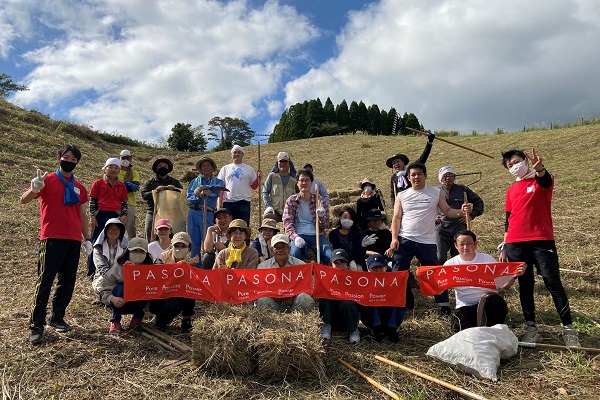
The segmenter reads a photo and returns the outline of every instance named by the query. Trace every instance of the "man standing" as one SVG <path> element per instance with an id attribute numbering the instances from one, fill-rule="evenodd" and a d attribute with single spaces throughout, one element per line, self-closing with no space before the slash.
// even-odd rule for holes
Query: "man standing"
<path id="1" fill-rule="evenodd" d="M 147 212 L 145 222 L 145 230 L 146 240 L 149 242 L 153 241 L 153 229 L 154 207 L 153 190 L 159 192 L 163 190 L 176 190 L 183 189 L 183 187 L 179 181 L 168 174 L 173 171 L 173 164 L 168 158 L 159 158 L 152 164 L 152 169 L 156 175 L 156 177 L 149 179 L 145 183 L 141 193 L 142 197 L 147 203 Z"/>
<path id="2" fill-rule="evenodd" d="M 271 172 L 267 177 L 263 186 L 262 193 L 262 197 L 265 207 L 263 218 L 269 218 L 273 219 L 277 222 L 282 222 L 283 208 L 288 197 L 298 192 L 295 178 L 290 175 L 290 159 L 288 153 L 284 152 L 279 152 L 277 158 L 278 172 Z"/>
<path id="3" fill-rule="evenodd" d="M 309 295 L 305 293 L 301 293 L 295 296 L 284 298 L 279 298 L 263 297 L 256 300 L 256 306 L 266 307 L 275 311 L 289 313 L 296 311 L 307 313 L 313 309 L 315 304 L 314 299 Z M 284 234 L 276 234 L 271 239 L 271 249 L 274 255 L 270 258 L 260 263 L 257 268 L 259 269 L 280 268 L 304 264 L 303 261 L 290 255 L 290 242 L 288 237 Z"/>
<path id="4" fill-rule="evenodd" d="M 466 193 L 467 202 L 473 204 L 473 210 L 470 214 L 470 218 L 473 219 L 483 213 L 484 209 L 484 202 L 478 195 L 466 186 L 455 183 L 456 174 L 452 168 L 448 166 L 444 166 L 439 171 L 438 177 L 441 184 L 440 188 L 446 199 L 449 206 L 454 209 L 460 209 L 464 201 Z M 454 237 L 457 232 L 467 229 L 466 222 L 466 215 L 458 219 L 445 217 L 439 217 L 436 221 L 436 240 L 438 256 L 438 265 L 442 265 L 446 262 L 448 250 L 453 258 L 458 255 L 458 251 L 454 245 Z"/>
<path id="5" fill-rule="evenodd" d="M 225 192 L 224 197 L 223 207 L 229 209 L 234 219 L 243 219 L 249 227 L 250 224 L 250 203 L 252 195 L 252 191 L 258 187 L 258 179 L 260 176 L 260 170 L 256 173 L 253 168 L 247 164 L 243 163 L 244 149 L 238 145 L 234 145 L 231 151 L 232 163 L 224 166 L 219 172 L 218 176 L 224 183 L 229 192 Z"/>
<path id="6" fill-rule="evenodd" d="M 82 238 L 85 238 L 84 244 L 87 255 L 92 253 L 92 246 L 89 236 L 89 227 L 86 213 L 87 191 L 83 185 L 76 180 L 72 172 L 81 159 L 81 151 L 72 145 L 65 145 L 56 152 L 60 166 L 56 172 L 42 174 L 39 169 L 36 177 L 31 181 L 31 185 L 21 197 L 21 203 L 26 204 L 35 199 L 40 198 L 40 247 L 38 263 L 38 278 L 36 286 L 34 303 L 30 321 L 31 334 L 29 338 L 30 343 L 37 344 L 42 343 L 46 319 L 46 310 L 54 278 L 58 276 L 55 292 L 52 302 L 52 312 L 49 324 L 59 332 L 70 331 L 71 327 L 64 320 L 65 312 L 74 290 Z"/>
<path id="7" fill-rule="evenodd" d="M 139 173 L 132 168 L 132 156 L 130 150 L 122 150 L 120 154 L 120 165 L 121 169 L 117 178 L 126 185 L 128 200 L 127 199 L 128 210 L 126 223 L 125 221 L 127 235 L 129 239 L 136 237 L 137 214 L 135 194 L 139 189 L 140 184 Z"/>
<path id="8" fill-rule="evenodd" d="M 394 207 L 396 194 L 410 187 L 411 184 L 407 176 L 407 167 L 409 163 L 409 158 L 405 155 L 400 153 L 392 156 L 386 160 L 386 166 L 393 169 L 393 175 L 391 176 L 390 187 L 390 194 L 392 207 Z M 428 137 L 424 151 L 416 162 L 423 164 L 425 164 L 432 148 L 432 144 L 435 138 L 435 134 L 430 131 L 427 131 Z"/>
<path id="9" fill-rule="evenodd" d="M 319 249 L 321 257 L 321 264 L 328 265 L 330 261 L 331 250 L 331 245 L 325 234 L 325 230 L 329 227 L 329 221 L 328 204 L 323 202 L 317 207 L 315 194 L 310 193 L 313 180 L 312 172 L 305 170 L 300 170 L 297 174 L 297 184 L 300 192 L 291 196 L 287 199 L 284 209 L 283 220 L 285 232 L 292 241 L 291 246 L 291 252 L 292 256 L 304 260 L 308 259 L 308 253 L 307 249 L 310 248 L 317 254 L 317 233 L 319 236 Z M 319 222 L 319 232 L 316 231 L 316 225 L 317 217 Z"/>
<path id="10" fill-rule="evenodd" d="M 519 277 L 519 290 L 521 306 L 526 324 L 524 337 L 520 340 L 527 342 L 538 342 L 540 338 L 535 322 L 534 285 L 535 281 L 534 266 L 541 276 L 546 287 L 550 292 L 563 326 L 563 336 L 566 346 L 580 346 L 577 331 L 573 328 L 569 302 L 560 278 L 558 257 L 555 244 L 551 211 L 551 202 L 554 183 L 554 178 L 544 167 L 542 158 L 537 155 L 533 147 L 530 155 L 520 150 L 512 150 L 502 153 L 502 163 L 517 180 L 507 191 L 505 205 L 506 216 L 504 244 L 499 246 L 501 253 L 500 260 L 521 261 L 527 264 L 525 274 Z M 528 167 L 531 161 L 532 168 Z"/>
<path id="11" fill-rule="evenodd" d="M 205 232 L 207 227 L 204 226 L 204 219 L 209 222 L 213 220 L 213 214 L 217 207 L 217 203 L 221 190 L 212 188 L 223 186 L 223 181 L 217 178 L 213 175 L 216 171 L 217 167 L 216 163 L 209 157 L 204 156 L 196 164 L 196 169 L 200 174 L 190 182 L 187 192 L 187 200 L 189 207 L 187 218 L 187 226 L 191 241 L 192 248 L 191 253 L 191 257 L 200 255 L 202 242 L 205 238 Z M 200 262 L 196 267 L 201 267 Z"/>
<path id="12" fill-rule="evenodd" d="M 424 164 L 415 162 L 408 165 L 407 172 L 411 187 L 399 193 L 396 200 L 392 222 L 392 241 L 390 247 L 386 252 L 386 256 L 393 257 L 393 271 L 400 271 L 409 270 L 411 261 L 413 257 L 417 258 L 421 265 L 428 266 L 437 265 L 437 252 L 435 238 L 435 223 L 438 207 L 447 217 L 459 218 L 472 209 L 472 204 L 463 204 L 460 210 L 449 207 L 443 194 L 440 189 L 426 184 L 427 172 Z M 446 291 L 440 295 L 435 295 L 435 301 L 443 315 L 451 315 L 448 292 Z M 411 290 L 408 286 L 406 292 L 407 296 L 406 309 L 414 309 L 414 298 Z"/>

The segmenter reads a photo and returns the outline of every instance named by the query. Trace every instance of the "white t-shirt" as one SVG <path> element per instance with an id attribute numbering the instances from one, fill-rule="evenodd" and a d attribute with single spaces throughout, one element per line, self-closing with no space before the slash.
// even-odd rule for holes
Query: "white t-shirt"
<path id="1" fill-rule="evenodd" d="M 161 247 L 158 241 L 152 241 L 148 246 L 148 252 L 151 256 L 154 262 L 155 261 L 156 261 L 162 252 L 166 251 L 170 249 L 171 249 L 172 245 L 170 245 L 166 248 L 165 249 L 161 248 Z"/>
<path id="2" fill-rule="evenodd" d="M 435 222 L 440 194 L 440 189 L 426 184 L 422 190 L 416 190 L 412 187 L 397 194 L 401 198 L 402 214 L 401 228 L 399 234 L 401 237 L 418 243 L 427 244 L 436 244 L 435 235 Z"/>
<path id="3" fill-rule="evenodd" d="M 482 295 L 489 292 L 497 292 L 497 291 L 487 288 L 467 286 L 465 287 L 458 287 L 454 288 L 455 292 L 456 308 L 475 305 L 478 303 Z M 453 257 L 444 263 L 444 265 L 480 264 L 485 263 L 497 263 L 496 259 L 489 254 L 476 252 L 475 259 L 468 261 L 463 260 L 460 255 Z"/>
<path id="4" fill-rule="evenodd" d="M 257 175 L 254 169 L 250 166 L 244 163 L 238 164 L 231 163 L 222 167 L 217 177 L 222 180 L 229 192 L 224 192 L 224 201 L 234 202 L 242 200 L 251 201 L 252 194 L 252 190 L 250 186 L 257 178 Z"/>

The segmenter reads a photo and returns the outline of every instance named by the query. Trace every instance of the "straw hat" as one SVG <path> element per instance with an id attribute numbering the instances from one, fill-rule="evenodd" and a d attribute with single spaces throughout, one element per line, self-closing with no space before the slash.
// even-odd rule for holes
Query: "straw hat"
<path id="1" fill-rule="evenodd" d="M 231 241 L 231 237 L 230 233 L 233 229 L 238 228 L 243 229 L 246 233 L 246 239 L 250 238 L 251 234 L 251 228 L 249 228 L 244 220 L 240 219 L 234 219 L 229 225 L 226 232 L 226 237 Z"/>

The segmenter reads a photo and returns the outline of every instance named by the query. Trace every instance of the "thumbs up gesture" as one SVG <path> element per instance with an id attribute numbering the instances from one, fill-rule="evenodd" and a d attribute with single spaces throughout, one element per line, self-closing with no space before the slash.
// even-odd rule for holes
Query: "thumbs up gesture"
<path id="1" fill-rule="evenodd" d="M 37 176 L 32 179 L 31 184 L 31 191 L 34 193 L 39 193 L 44 186 L 45 186 L 44 181 L 46 178 L 48 173 L 46 172 L 42 173 L 41 169 L 37 169 Z"/>

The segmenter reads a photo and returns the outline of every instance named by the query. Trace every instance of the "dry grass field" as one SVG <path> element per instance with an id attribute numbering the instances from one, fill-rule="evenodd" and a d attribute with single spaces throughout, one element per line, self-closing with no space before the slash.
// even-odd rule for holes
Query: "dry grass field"
<path id="1" fill-rule="evenodd" d="M 123 147 L 98 140 L 88 128 L 51 120 L 36 112 L 26 111 L 0 100 L 0 221 L 2 260 L 0 267 L 0 374 L 3 399 L 231 399 L 364 399 L 384 399 L 384 395 L 336 362 L 339 356 L 407 399 L 458 399 L 460 395 L 374 360 L 378 354 L 491 399 L 594 399 L 600 397 L 600 355 L 568 351 L 519 350 L 516 356 L 500 365 L 497 382 L 482 381 L 452 369 L 424 356 L 429 347 L 451 335 L 448 321 L 438 315 L 430 299 L 417 298 L 417 308 L 408 314 L 401 328 L 400 344 L 378 343 L 366 336 L 358 345 L 349 345 L 344 337 L 335 337 L 325 350 L 325 380 L 282 380 L 253 376 L 234 376 L 202 370 L 190 363 L 163 370 L 158 365 L 173 355 L 135 332 L 116 337 L 107 335 L 109 310 L 90 304 L 94 296 L 81 259 L 77 286 L 66 319 L 75 329 L 62 335 L 48 327 L 44 344 L 35 347 L 28 345 L 28 318 L 36 278 L 39 220 L 38 202 L 22 206 L 18 200 L 37 169 L 56 170 L 55 151 L 62 143 L 74 143 L 84 155 L 75 173 L 88 188 L 100 175 L 105 158 L 117 155 Z M 553 206 L 556 239 L 562 268 L 581 272 L 563 272 L 582 346 L 600 348 L 600 205 L 600 124 L 563 129 L 494 135 L 455 137 L 449 139 L 494 156 L 493 160 L 436 140 L 428 162 L 428 183 L 437 185 L 437 170 L 444 165 L 450 165 L 459 173 L 482 172 L 482 180 L 470 186 L 485 200 L 485 214 L 472 222 L 480 241 L 480 251 L 493 252 L 503 236 L 504 194 L 513 179 L 500 164 L 499 153 L 505 149 L 535 147 L 556 179 Z M 266 175 L 275 162 L 277 151 L 288 151 L 297 167 L 308 160 L 314 165 L 315 175 L 325 183 L 336 205 L 356 202 L 358 181 L 369 176 L 383 190 L 389 213 L 389 169 L 384 166 L 387 156 L 400 151 L 416 160 L 425 145 L 425 137 L 379 137 L 355 135 L 322 138 L 261 146 L 261 166 Z M 151 176 L 150 165 L 158 155 L 168 155 L 175 163 L 174 177 L 180 178 L 193 168 L 199 155 L 143 148 L 130 148 L 143 181 Z M 539 280 L 536 293 L 537 319 L 545 343 L 562 344 L 560 322 L 549 295 Z M 522 333 L 522 318 L 515 288 L 506 295 L 510 310 L 508 324 L 518 336 Z M 259 165 L 257 146 L 249 146 L 244 160 L 255 168 Z M 219 167 L 231 161 L 227 152 L 211 153 Z M 192 339 L 174 328 L 168 332 L 188 344 Z M 257 205 L 258 195 L 254 195 L 252 227 L 258 226 Z M 145 209 L 139 198 L 138 216 L 144 216 Z M 202 305 L 198 306 L 198 318 L 202 318 Z M 470 183 L 470 175 L 458 182 Z M 139 219 L 138 232 L 142 231 L 143 220 Z"/>

